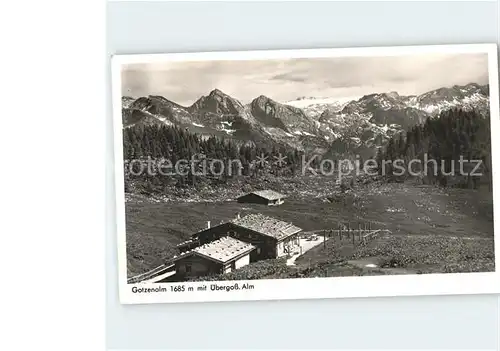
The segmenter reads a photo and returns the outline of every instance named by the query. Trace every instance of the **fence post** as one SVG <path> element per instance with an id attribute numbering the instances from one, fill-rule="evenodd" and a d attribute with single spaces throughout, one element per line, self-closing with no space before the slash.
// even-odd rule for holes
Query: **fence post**
<path id="1" fill-rule="evenodd" d="M 341 242 L 342 238 L 342 227 L 340 223 L 340 221 L 338 225 L 339 231 L 339 239 Z"/>
<path id="2" fill-rule="evenodd" d="M 352 239 L 353 245 L 355 245 L 356 231 L 356 230 L 353 231 L 353 235 Z M 359 228 L 359 222 L 358 224 L 358 230 Z"/>

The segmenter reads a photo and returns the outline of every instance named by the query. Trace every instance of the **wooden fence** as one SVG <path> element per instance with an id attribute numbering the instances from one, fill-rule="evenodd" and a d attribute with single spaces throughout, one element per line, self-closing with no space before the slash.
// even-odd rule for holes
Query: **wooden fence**
<path id="1" fill-rule="evenodd" d="M 161 275 L 163 275 L 166 273 L 171 272 L 175 270 L 175 265 L 171 263 L 167 264 L 164 264 L 157 267 L 149 271 L 142 274 L 137 275 L 130 278 L 127 281 L 128 284 L 133 284 L 138 283 L 144 281 L 148 281 Z"/>
<path id="2" fill-rule="evenodd" d="M 330 239 L 342 241 L 350 241 L 354 245 L 364 245 L 370 240 L 374 239 L 380 234 L 384 232 L 389 232 L 388 230 L 378 229 L 372 228 L 372 225 L 369 221 L 364 223 L 348 223 L 346 224 L 340 223 L 337 225 L 337 229 L 331 229 L 316 231 L 313 234 L 324 237 L 324 245 L 326 245 L 326 240 Z"/>

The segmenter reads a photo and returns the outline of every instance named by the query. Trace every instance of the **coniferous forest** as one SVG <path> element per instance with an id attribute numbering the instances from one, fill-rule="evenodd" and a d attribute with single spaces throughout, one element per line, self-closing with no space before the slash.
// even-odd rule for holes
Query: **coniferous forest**
<path id="1" fill-rule="evenodd" d="M 379 149 L 376 157 L 379 173 L 384 175 L 393 180 L 401 180 L 413 176 L 408 170 L 409 165 L 413 174 L 421 174 L 421 182 L 445 186 L 453 186 L 476 189 L 486 182 L 491 192 L 491 149 L 490 116 L 480 114 L 475 110 L 467 111 L 459 109 L 451 109 L 441 113 L 438 118 L 429 118 L 422 124 L 414 126 L 390 139 L 385 147 Z M 381 167 L 383 160 L 387 161 L 385 171 Z M 393 163 L 399 159 L 399 166 Z M 460 169 L 460 159 L 463 164 Z M 482 176 L 475 175 L 482 172 Z M 427 164 L 427 170 L 423 167 Z"/>
<path id="2" fill-rule="evenodd" d="M 125 129 L 123 133 L 126 190 L 128 187 L 127 183 L 133 180 L 137 183 L 142 183 L 143 188 L 149 189 L 170 186 L 184 187 L 195 186 L 201 181 L 209 180 L 214 183 L 225 183 L 229 178 L 239 175 L 257 177 L 264 172 L 276 175 L 294 175 L 299 168 L 302 153 L 295 149 L 276 147 L 269 149 L 243 143 L 237 144 L 234 140 L 221 138 L 213 136 L 206 137 L 192 133 L 176 126 L 167 126 L 151 125 L 149 126 L 136 126 Z M 271 166 L 271 160 L 280 155 L 286 156 L 285 162 L 278 167 L 267 167 L 257 162 L 259 156 L 264 156 Z M 162 173 L 158 172 L 158 164 L 159 160 L 168 160 L 171 167 L 172 175 L 166 170 Z M 134 160 L 145 163 L 148 159 L 152 160 L 153 172 L 147 172 L 144 167 L 140 172 L 140 163 L 131 164 Z M 211 160 L 222 160 L 224 165 L 214 162 L 212 168 L 206 166 L 211 164 Z M 174 168 L 177 163 L 182 171 Z"/>

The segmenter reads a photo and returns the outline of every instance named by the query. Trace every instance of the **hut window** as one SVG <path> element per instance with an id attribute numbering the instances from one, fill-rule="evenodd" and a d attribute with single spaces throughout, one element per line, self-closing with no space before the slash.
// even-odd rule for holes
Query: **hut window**
<path id="1" fill-rule="evenodd" d="M 186 263 L 185 268 L 186 273 L 191 273 L 192 269 L 192 268 L 191 264 L 187 264 Z"/>

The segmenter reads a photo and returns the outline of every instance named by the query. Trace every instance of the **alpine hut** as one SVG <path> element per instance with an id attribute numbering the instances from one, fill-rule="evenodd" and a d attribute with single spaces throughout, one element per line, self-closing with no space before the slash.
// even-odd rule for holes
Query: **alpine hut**
<path id="1" fill-rule="evenodd" d="M 275 206 L 280 205 L 284 203 L 284 199 L 286 196 L 282 194 L 272 190 L 262 190 L 260 191 L 256 191 L 248 193 L 237 198 L 237 202 L 242 203 L 250 203 L 261 204 L 271 206 Z"/>

